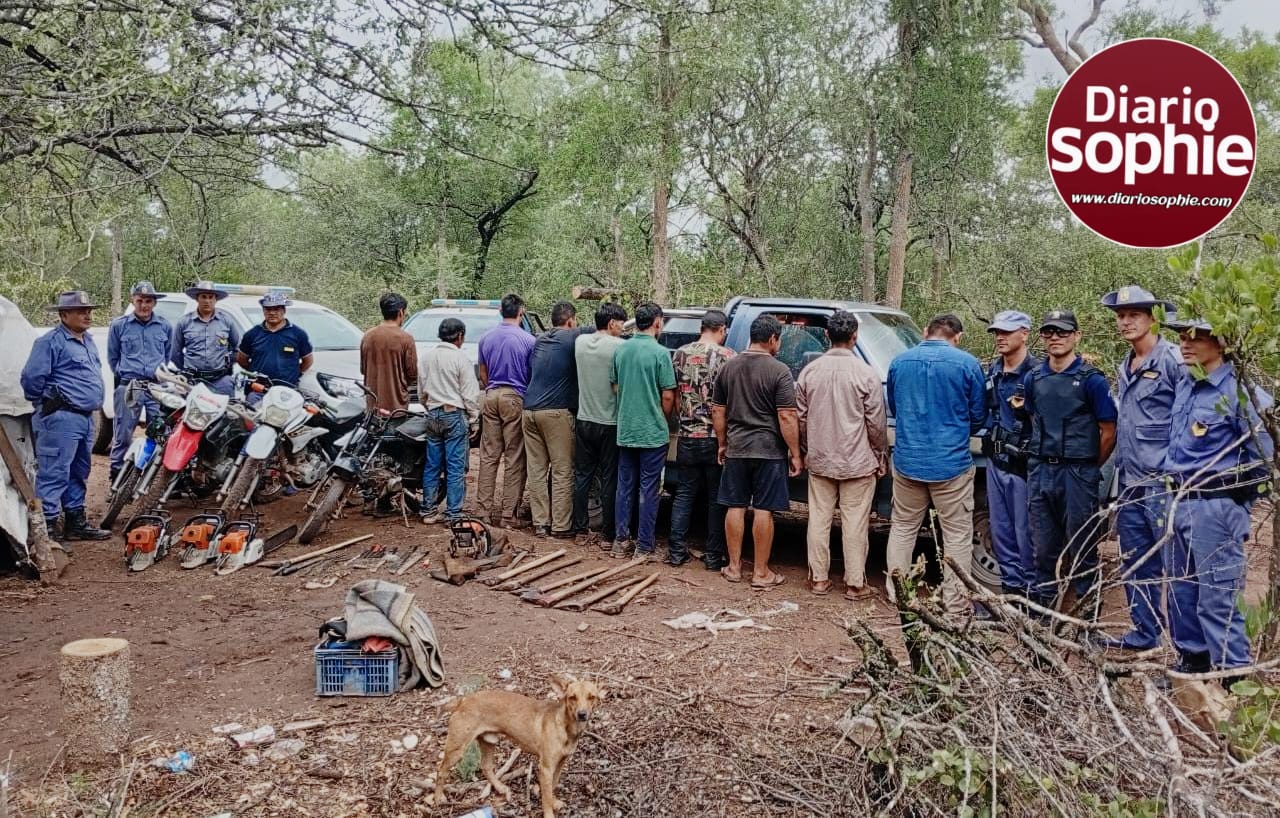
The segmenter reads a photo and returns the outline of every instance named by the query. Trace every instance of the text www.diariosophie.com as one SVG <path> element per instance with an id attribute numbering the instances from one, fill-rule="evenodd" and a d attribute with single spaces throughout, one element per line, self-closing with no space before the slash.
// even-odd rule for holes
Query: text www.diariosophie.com
<path id="1" fill-rule="evenodd" d="M 1202 197 L 1184 194 L 1155 196 L 1144 194 L 1130 194 L 1116 192 L 1109 194 L 1096 194 L 1072 193 L 1069 198 L 1072 204 L 1116 205 L 1127 206 L 1159 206 L 1168 208 L 1179 207 L 1231 207 L 1234 202 L 1233 197 Z"/>

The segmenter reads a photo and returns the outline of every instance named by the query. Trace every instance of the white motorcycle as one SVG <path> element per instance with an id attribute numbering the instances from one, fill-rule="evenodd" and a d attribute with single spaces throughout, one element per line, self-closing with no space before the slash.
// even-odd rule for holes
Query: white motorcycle
<path id="1" fill-rule="evenodd" d="M 325 475 L 330 460 L 317 442 L 332 431 L 323 423 L 312 422 L 323 415 L 321 407 L 305 398 L 297 389 L 284 385 L 273 385 L 266 389 L 253 417 L 254 426 L 219 494 L 221 514 L 227 519 L 236 519 L 242 506 L 251 498 L 257 503 L 271 502 L 290 488 L 311 487 Z M 256 379 L 249 388 L 259 390 L 264 388 Z"/>

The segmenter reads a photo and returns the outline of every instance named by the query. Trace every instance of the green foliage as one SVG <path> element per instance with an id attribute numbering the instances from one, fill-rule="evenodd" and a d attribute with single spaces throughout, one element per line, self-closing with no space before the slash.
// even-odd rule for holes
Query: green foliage
<path id="1" fill-rule="evenodd" d="M 1280 372 L 1280 269 L 1278 265 L 1277 240 L 1273 233 L 1262 234 L 1252 257 L 1242 260 L 1205 262 L 1200 269 L 1198 281 L 1185 298 L 1185 313 L 1205 319 L 1213 327 L 1214 335 L 1223 340 L 1229 354 L 1246 367 L 1257 367 L 1273 378 Z M 1193 274 L 1198 252 L 1194 247 L 1169 260 L 1170 268 L 1189 276 Z"/>
<path id="2" fill-rule="evenodd" d="M 921 768 L 904 770 L 903 775 L 908 785 L 926 787 L 948 811 L 964 818 L 991 818 L 996 812 L 992 782 L 993 776 L 1008 775 L 1012 765 L 997 756 L 993 770 L 991 754 L 969 747 L 934 749 L 929 765 Z"/>
<path id="3" fill-rule="evenodd" d="M 1270 746 L 1280 744 L 1280 688 L 1250 679 L 1243 679 L 1232 684 L 1231 691 L 1236 698 L 1236 704 L 1229 720 L 1219 726 L 1237 758 L 1244 759 L 1251 758 Z"/>

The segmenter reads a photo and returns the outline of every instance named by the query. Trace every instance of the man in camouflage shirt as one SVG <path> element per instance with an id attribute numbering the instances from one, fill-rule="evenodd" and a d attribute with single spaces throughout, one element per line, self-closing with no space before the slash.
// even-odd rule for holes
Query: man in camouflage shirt
<path id="1" fill-rule="evenodd" d="M 735 354 L 723 345 L 727 332 L 727 318 L 723 312 L 711 309 L 702 318 L 700 339 L 676 350 L 673 361 L 677 383 L 677 417 L 678 421 L 676 493 L 672 510 L 668 563 L 677 567 L 689 559 L 686 540 L 697 497 L 702 489 L 706 491 L 708 532 L 704 560 L 707 570 L 718 570 L 727 564 L 725 537 L 725 507 L 717 503 L 721 471 L 717 456 L 717 442 L 713 425 L 711 405 L 712 388 L 719 368 Z"/>

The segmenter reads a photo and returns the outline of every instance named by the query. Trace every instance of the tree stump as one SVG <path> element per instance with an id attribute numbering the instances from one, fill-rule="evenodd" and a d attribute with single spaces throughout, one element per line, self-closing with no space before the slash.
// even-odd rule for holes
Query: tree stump
<path id="1" fill-rule="evenodd" d="M 63 709 L 62 727 L 65 735 L 67 759 L 75 761 L 96 762 L 125 749 L 129 738 L 131 686 L 129 643 L 123 638 L 94 638 L 67 643 L 60 651 L 60 678 Z"/>

